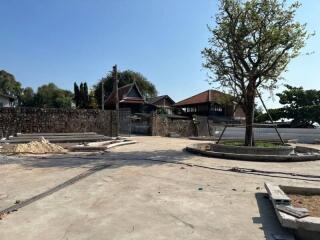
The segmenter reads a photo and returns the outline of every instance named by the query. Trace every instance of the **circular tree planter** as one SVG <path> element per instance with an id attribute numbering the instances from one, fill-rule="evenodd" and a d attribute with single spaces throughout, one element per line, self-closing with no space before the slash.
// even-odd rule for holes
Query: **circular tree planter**
<path id="1" fill-rule="evenodd" d="M 225 153 L 244 154 L 265 155 L 287 155 L 294 154 L 294 147 L 288 145 L 273 147 L 258 147 L 238 146 L 230 146 L 222 144 L 214 144 L 210 145 L 210 150 L 216 152 Z"/>
<path id="2" fill-rule="evenodd" d="M 229 159 L 251 161 L 276 162 L 290 162 L 307 161 L 311 161 L 320 160 L 320 151 L 316 149 L 312 148 L 302 147 L 294 147 L 289 145 L 273 147 L 256 147 L 234 146 L 229 146 L 221 144 L 207 143 L 201 143 L 197 144 L 194 144 L 187 147 L 186 150 L 191 153 L 204 155 L 209 157 Z"/>

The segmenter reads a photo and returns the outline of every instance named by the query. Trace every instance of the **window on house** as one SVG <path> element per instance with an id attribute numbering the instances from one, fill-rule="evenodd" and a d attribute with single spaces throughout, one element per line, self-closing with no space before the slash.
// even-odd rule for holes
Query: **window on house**
<path id="1" fill-rule="evenodd" d="M 220 105 L 216 104 L 215 104 L 211 107 L 211 111 L 212 110 L 215 112 L 222 112 L 223 110 L 223 109 Z"/>

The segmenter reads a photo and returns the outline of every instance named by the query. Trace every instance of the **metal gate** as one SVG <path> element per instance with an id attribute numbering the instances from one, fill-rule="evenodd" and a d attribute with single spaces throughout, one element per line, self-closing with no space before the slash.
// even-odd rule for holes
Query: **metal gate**
<path id="1" fill-rule="evenodd" d="M 151 135 L 151 116 L 150 116 L 146 114 L 136 114 L 131 117 L 131 132 L 132 134 L 147 135 Z"/>
<path id="2" fill-rule="evenodd" d="M 198 136 L 207 136 L 211 135 L 209 133 L 208 122 L 208 118 L 203 116 L 197 116 L 196 119 L 198 122 L 197 128 L 197 132 Z"/>
<path id="3" fill-rule="evenodd" d="M 125 109 L 121 109 L 120 111 L 119 109 L 119 134 L 122 135 L 130 135 L 131 133 L 131 112 L 129 108 L 129 110 Z"/>

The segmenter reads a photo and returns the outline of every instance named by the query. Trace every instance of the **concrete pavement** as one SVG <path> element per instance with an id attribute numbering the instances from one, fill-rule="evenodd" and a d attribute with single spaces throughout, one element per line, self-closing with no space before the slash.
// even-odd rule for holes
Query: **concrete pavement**
<path id="1" fill-rule="evenodd" d="M 74 154 L 51 156 L 10 157 L 5 160 L 0 155 L 0 209 L 10 206 L 17 200 L 24 200 L 49 189 L 77 175 L 91 167 L 100 164 L 111 163 L 112 167 L 97 172 L 80 181 L 4 217 L 0 222 L 0 239 L 160 239 L 238 239 L 242 240 L 271 239 L 273 235 L 287 234 L 278 223 L 268 199 L 264 198 L 264 190 L 263 185 L 265 181 L 286 184 L 320 186 L 319 182 L 310 182 L 304 180 L 240 174 L 175 164 L 179 163 L 198 164 L 215 168 L 244 167 L 259 169 L 285 171 L 313 174 L 319 173 L 320 162 L 294 163 L 264 163 L 214 159 L 191 155 L 181 150 L 193 140 L 155 137 L 137 137 L 138 144 L 113 149 L 110 153 L 82 155 Z M 156 162 L 158 160 L 172 161 L 172 163 Z"/>

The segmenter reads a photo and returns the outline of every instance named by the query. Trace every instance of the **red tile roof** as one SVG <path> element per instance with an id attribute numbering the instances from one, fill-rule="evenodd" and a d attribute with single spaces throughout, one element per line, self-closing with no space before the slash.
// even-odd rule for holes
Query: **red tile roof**
<path id="1" fill-rule="evenodd" d="M 220 98 L 229 95 L 222 92 L 215 90 L 208 90 L 188 98 L 176 103 L 174 106 L 177 107 L 181 107 L 191 105 L 195 105 L 203 103 L 214 102 L 218 100 Z"/>

